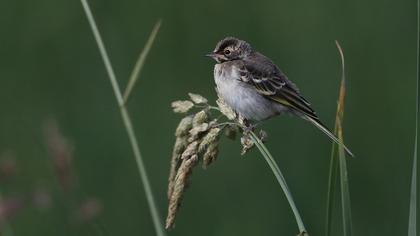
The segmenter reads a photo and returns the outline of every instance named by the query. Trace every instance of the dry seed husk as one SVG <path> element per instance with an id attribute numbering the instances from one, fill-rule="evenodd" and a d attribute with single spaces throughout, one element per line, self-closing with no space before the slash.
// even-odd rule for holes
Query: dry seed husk
<path id="1" fill-rule="evenodd" d="M 193 127 L 200 125 L 200 124 L 208 122 L 209 118 L 207 112 L 203 110 L 200 111 L 194 115 L 193 122 Z"/>
<path id="2" fill-rule="evenodd" d="M 219 150 L 218 147 L 218 141 L 215 141 L 210 144 L 206 150 L 206 151 L 203 156 L 203 168 L 207 168 L 209 165 L 215 161 L 218 155 Z"/>
<path id="3" fill-rule="evenodd" d="M 182 136 L 187 135 L 192 127 L 193 120 L 193 116 L 191 115 L 183 118 L 178 125 L 175 132 L 175 136 L 179 137 Z"/>
<path id="4" fill-rule="evenodd" d="M 190 136 L 188 140 L 189 142 L 193 142 L 193 141 L 198 139 L 200 134 L 208 130 L 209 128 L 209 124 L 207 123 L 202 123 L 202 124 L 195 126 L 189 131 L 190 135 Z"/>
<path id="5" fill-rule="evenodd" d="M 208 132 L 202 139 L 200 144 L 198 148 L 198 152 L 203 152 L 206 148 L 208 146 L 215 142 L 217 142 L 219 138 L 219 136 L 221 129 L 216 127 L 217 128 L 211 128 Z"/>
<path id="6" fill-rule="evenodd" d="M 182 154 L 180 158 L 183 159 L 187 159 L 187 158 L 192 156 L 196 154 L 197 154 L 198 141 L 193 141 L 195 142 L 190 143 Z"/>
<path id="7" fill-rule="evenodd" d="M 175 178 L 174 188 L 169 200 L 168 212 L 165 229 L 169 229 L 173 227 L 176 215 L 179 209 L 183 194 L 187 185 L 193 167 L 197 164 L 198 160 L 198 155 L 194 155 L 189 158 L 183 160 Z"/>
<path id="8" fill-rule="evenodd" d="M 227 105 L 224 101 L 223 99 L 219 98 L 216 102 L 220 109 L 220 112 L 224 114 L 229 120 L 234 120 L 236 118 L 236 114 L 232 109 L 232 108 Z"/>
<path id="9" fill-rule="evenodd" d="M 176 139 L 173 151 L 174 154 L 180 155 L 184 151 L 188 144 L 187 136 L 181 136 L 183 137 L 179 137 Z"/>
<path id="10" fill-rule="evenodd" d="M 203 104 L 208 102 L 208 100 L 202 96 L 198 94 L 190 93 L 188 93 L 189 96 L 192 101 L 197 104 Z"/>
<path id="11" fill-rule="evenodd" d="M 188 145 L 187 136 L 177 137 L 173 150 L 171 163 L 169 176 L 168 181 L 168 200 L 172 194 L 173 190 L 174 182 L 177 170 L 178 167 L 180 163 L 180 159 L 181 155 L 184 151 Z"/>
<path id="12" fill-rule="evenodd" d="M 188 100 L 180 101 L 181 100 L 172 102 L 171 106 L 172 106 L 174 112 L 177 113 L 185 113 L 189 111 L 194 105 L 193 102 L 192 102 Z"/>

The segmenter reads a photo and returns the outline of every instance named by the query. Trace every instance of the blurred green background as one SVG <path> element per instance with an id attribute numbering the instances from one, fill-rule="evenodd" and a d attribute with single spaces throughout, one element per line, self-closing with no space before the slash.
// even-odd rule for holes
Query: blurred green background
<path id="1" fill-rule="evenodd" d="M 213 49 L 218 40 L 231 35 L 244 39 L 273 60 L 297 85 L 327 125 L 333 127 L 340 76 L 340 63 L 334 40 L 339 40 L 345 52 L 348 82 L 345 113 L 345 141 L 358 158 L 348 160 L 354 231 L 354 235 L 405 235 L 408 223 L 409 191 L 414 134 L 416 59 L 416 1 L 364 0 L 342 1 L 327 0 L 279 1 L 271 0 L 201 1 L 187 0 L 181 1 L 159 0 L 128 1 L 92 0 L 91 5 L 120 83 L 124 88 L 135 61 L 156 21 L 162 17 L 162 26 L 132 97 L 129 107 L 161 216 L 166 217 L 166 191 L 170 157 L 174 140 L 174 130 L 181 116 L 171 112 L 170 103 L 174 100 L 186 98 L 188 92 L 200 93 L 214 102 L 213 61 L 202 56 Z M 0 180 L 0 189 L 4 199 L 19 199 L 24 206 L 9 219 L 14 235 L 155 235 L 134 159 L 111 87 L 91 31 L 79 1 L 37 0 L 1 0 L 0 5 L 0 131 L 0 160 L 15 161 L 14 175 Z M 219 158 L 207 171 L 196 167 L 174 229 L 168 235 L 295 235 L 298 231 L 289 205 L 268 166 L 256 150 L 241 158 L 239 142 L 224 139 Z M 296 118 L 280 117 L 266 122 L 262 127 L 269 132 L 268 146 L 284 173 L 310 235 L 323 235 L 330 148 L 331 141 L 308 123 Z M 77 185 L 71 193 L 63 192 L 56 177 L 44 136 L 45 123 L 50 119 L 56 119 L 62 133 L 73 148 L 73 169 Z M 88 222 L 76 219 L 81 203 L 92 197 L 101 206 L 97 218 Z M 34 207 L 28 197 L 41 188 L 50 199 L 49 207 Z M 341 235 L 339 211 L 334 216 L 334 235 Z"/>

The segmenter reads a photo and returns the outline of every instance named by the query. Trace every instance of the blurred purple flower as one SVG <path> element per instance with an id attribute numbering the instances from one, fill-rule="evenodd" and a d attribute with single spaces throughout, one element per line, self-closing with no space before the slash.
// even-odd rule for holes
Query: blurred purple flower
<path id="1" fill-rule="evenodd" d="M 72 166 L 73 156 L 73 149 L 66 139 L 63 136 L 60 131 L 57 122 L 54 120 L 47 120 L 45 127 L 45 137 L 48 151 L 51 158 L 54 170 L 57 177 L 60 185 L 64 191 L 70 191 L 74 183 L 74 179 Z"/>

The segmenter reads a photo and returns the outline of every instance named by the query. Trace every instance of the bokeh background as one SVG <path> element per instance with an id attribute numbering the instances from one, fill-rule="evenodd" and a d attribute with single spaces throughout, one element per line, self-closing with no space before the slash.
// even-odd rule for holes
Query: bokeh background
<path id="1" fill-rule="evenodd" d="M 214 102 L 213 62 L 203 56 L 223 37 L 231 35 L 247 40 L 258 50 L 270 57 L 297 85 L 329 127 L 333 127 L 340 77 L 340 63 L 334 40 L 339 40 L 345 53 L 348 79 L 345 115 L 345 141 L 358 158 L 348 160 L 354 231 L 354 235 L 405 235 L 407 230 L 410 180 L 414 135 L 416 56 L 416 1 L 364 0 L 343 1 L 325 0 L 280 1 L 270 0 L 203 1 L 185 0 L 181 1 L 159 0 L 126 1 L 92 0 L 90 3 L 111 58 L 120 84 L 124 88 L 135 61 L 156 21 L 162 18 L 162 26 L 130 102 L 129 107 L 161 216 L 166 216 L 166 192 L 169 163 L 174 137 L 174 130 L 181 116 L 171 112 L 170 103 L 174 100 L 186 98 L 188 92 L 200 93 Z M 91 31 L 79 1 L 37 0 L 1 0 L 0 5 L 0 161 L 4 175 L 0 180 L 0 190 L 9 213 L 15 213 L 8 218 L 14 235 L 154 235 L 154 230 L 136 166 L 109 81 Z M 219 160 L 207 170 L 196 169 L 174 229 L 168 235 L 296 235 L 297 229 L 293 215 L 281 190 L 268 166 L 257 151 L 241 156 L 239 141 L 223 140 Z M 283 171 L 310 235 L 323 235 L 329 161 L 331 141 L 307 122 L 291 117 L 279 117 L 266 122 L 262 127 L 269 132 L 268 146 Z M 70 190 L 63 188 L 48 146 L 48 134 L 54 133 L 54 125 L 54 121 L 72 149 L 72 162 L 63 164 L 73 171 L 74 182 Z M 340 213 L 335 211 L 334 235 L 340 235 Z"/>

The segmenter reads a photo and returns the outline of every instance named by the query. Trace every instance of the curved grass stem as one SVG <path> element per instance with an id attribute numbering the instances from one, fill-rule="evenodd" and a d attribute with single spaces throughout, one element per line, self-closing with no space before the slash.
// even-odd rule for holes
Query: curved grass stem
<path id="1" fill-rule="evenodd" d="M 294 214 L 299 230 L 300 234 L 298 235 L 307 235 L 305 227 L 298 210 L 294 201 L 292 195 L 284 177 L 274 159 L 266 147 L 263 143 L 254 132 L 250 131 L 251 137 L 252 140 L 259 150 L 269 165 L 282 189 L 285 195 Z"/>
<path id="2" fill-rule="evenodd" d="M 338 171 L 339 169 L 341 196 L 342 215 L 343 231 L 343 236 L 351 236 L 352 234 L 351 200 L 350 199 L 349 183 L 346 159 L 344 148 L 339 144 L 337 153 L 337 146 L 334 142 L 332 146 L 329 174 L 327 197 L 325 232 L 326 236 L 331 236 L 333 205 L 334 207 L 334 196 Z M 337 108 L 334 132 L 340 141 L 343 142 L 343 129 L 342 124 L 344 116 L 344 100 L 346 91 L 345 68 L 345 64 L 343 51 L 337 40 L 336 45 L 340 55 L 342 70 L 341 82 L 338 101 Z"/>

